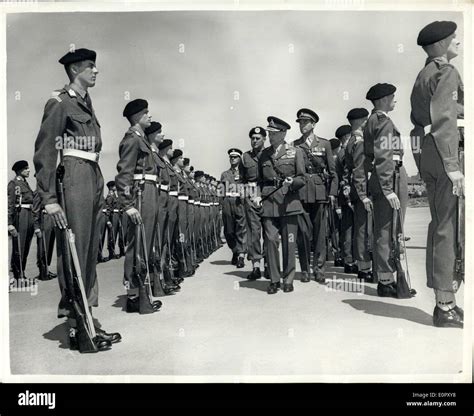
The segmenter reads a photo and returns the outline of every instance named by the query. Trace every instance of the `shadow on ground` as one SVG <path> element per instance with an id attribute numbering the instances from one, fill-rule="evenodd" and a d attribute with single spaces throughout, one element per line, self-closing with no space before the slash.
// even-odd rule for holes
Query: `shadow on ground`
<path id="1" fill-rule="evenodd" d="M 241 288 L 253 289 L 261 291 L 266 292 L 269 284 L 269 280 L 245 280 L 247 281 L 243 281 L 239 282 L 240 289 Z"/>
<path id="2" fill-rule="evenodd" d="M 125 295 L 118 295 L 112 306 L 117 308 L 121 308 L 123 310 L 121 311 L 126 311 L 126 301 L 127 295 L 123 294 Z"/>
<path id="3" fill-rule="evenodd" d="M 432 321 L 432 316 L 425 312 L 417 308 L 409 306 L 404 306 L 376 301 L 360 299 L 347 299 L 342 302 L 348 304 L 355 309 L 372 315 L 384 317 L 402 319 L 423 325 L 429 326 L 433 326 Z"/>
<path id="4" fill-rule="evenodd" d="M 69 337 L 68 332 L 69 326 L 65 321 L 52 329 L 48 332 L 43 334 L 43 338 L 52 341 L 59 341 L 59 348 L 64 349 L 69 349 Z"/>
<path id="5" fill-rule="evenodd" d="M 211 261 L 210 264 L 219 266 L 226 265 L 230 265 L 231 263 L 231 261 L 223 260 L 217 260 L 215 261 Z"/>

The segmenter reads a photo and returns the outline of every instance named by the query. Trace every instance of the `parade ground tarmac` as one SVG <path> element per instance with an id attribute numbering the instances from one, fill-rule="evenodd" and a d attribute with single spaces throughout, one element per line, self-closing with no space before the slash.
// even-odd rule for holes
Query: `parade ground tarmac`
<path id="1" fill-rule="evenodd" d="M 462 370 L 462 351 L 463 331 L 459 329 L 438 329 L 431 324 L 434 301 L 433 291 L 426 287 L 425 264 L 426 233 L 429 220 L 429 209 L 425 208 L 408 208 L 405 229 L 406 235 L 412 237 L 407 243 L 412 287 L 418 291 L 417 297 L 407 300 L 378 298 L 375 284 L 358 283 L 355 275 L 341 274 L 341 269 L 329 268 L 327 287 L 314 282 L 302 283 L 297 272 L 294 292 L 266 295 L 268 280 L 249 281 L 244 277 L 252 270 L 247 260 L 245 269 L 237 269 L 230 264 L 231 252 L 225 245 L 202 263 L 195 276 L 184 280 L 180 294 L 161 298 L 164 307 L 155 314 L 141 316 L 124 312 L 125 298 L 122 284 L 123 258 L 98 265 L 100 307 L 93 311 L 106 331 L 119 331 L 124 339 L 109 351 L 83 355 L 68 349 L 65 323 L 55 317 L 59 294 L 57 281 L 38 282 L 37 293 L 10 292 L 10 357 L 12 374 L 53 375 L 144 375 L 237 376 L 266 375 L 339 376 L 341 381 L 349 375 L 396 375 L 453 376 L 453 382 Z M 33 242 L 26 273 L 29 278 L 37 275 L 36 260 L 36 243 Z M 457 295 L 459 306 L 464 307 L 464 285 Z"/>

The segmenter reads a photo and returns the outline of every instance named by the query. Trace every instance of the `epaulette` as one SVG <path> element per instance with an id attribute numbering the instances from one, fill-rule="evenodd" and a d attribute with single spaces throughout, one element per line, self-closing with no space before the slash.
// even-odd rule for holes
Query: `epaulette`
<path id="1" fill-rule="evenodd" d="M 62 100 L 60 96 L 64 91 L 62 90 L 55 90 L 51 93 L 51 97 L 49 98 L 53 98 L 55 99 L 59 102 L 62 102 Z"/>

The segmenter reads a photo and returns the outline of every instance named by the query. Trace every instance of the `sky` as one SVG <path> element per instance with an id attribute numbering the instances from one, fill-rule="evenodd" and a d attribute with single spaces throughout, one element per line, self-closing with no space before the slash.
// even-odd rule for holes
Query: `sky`
<path id="1" fill-rule="evenodd" d="M 371 103 L 364 98 L 367 90 L 379 81 L 395 84 L 397 105 L 390 116 L 404 137 L 408 136 L 412 127 L 410 120 L 410 93 L 417 74 L 423 68 L 426 55 L 415 43 L 419 30 L 433 20 L 453 20 L 458 24 L 457 36 L 463 42 L 462 13 L 434 12 L 340 11 L 189 11 L 165 12 L 8 14 L 7 19 L 7 85 L 8 165 L 25 158 L 32 165 L 34 144 L 46 102 L 54 90 L 62 88 L 68 81 L 64 70 L 57 60 L 68 51 L 70 45 L 96 50 L 99 73 L 96 86 L 89 91 L 102 129 L 103 147 L 100 164 L 106 182 L 116 175 L 119 144 L 129 124 L 121 114 L 128 99 L 147 98 L 152 117 L 163 125 L 163 133 L 182 149 L 195 168 L 217 177 L 229 167 L 227 150 L 233 146 L 245 151 L 250 148 L 248 133 L 253 126 L 265 126 L 269 114 L 285 119 L 291 126 L 286 139 L 290 142 L 300 137 L 296 116 L 298 108 L 307 107 L 317 112 L 321 119 L 314 130 L 317 135 L 330 139 L 338 126 L 347 124 L 346 115 L 352 107 L 364 107 L 371 111 Z M 411 151 L 406 151 L 405 163 L 409 176 L 417 173 Z M 463 54 L 461 45 L 461 54 L 452 62 L 463 75 Z M 32 174 L 29 183 L 35 186 Z"/>

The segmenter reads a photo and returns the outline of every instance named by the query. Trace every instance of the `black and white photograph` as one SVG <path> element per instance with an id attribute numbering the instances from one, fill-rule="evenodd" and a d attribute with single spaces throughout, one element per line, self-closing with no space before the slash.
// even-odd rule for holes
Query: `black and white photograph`
<path id="1" fill-rule="evenodd" d="M 471 107 L 471 2 L 402 3 L 350 1 L 247 3 L 233 1 L 202 5 L 143 3 L 8 2 L 3 6 L 5 67 L 2 164 L 4 236 L 2 240 L 3 291 L 3 380 L 17 382 L 58 381 L 272 383 L 294 382 L 371 383 L 472 383 L 472 285 L 465 273 L 465 242 L 469 246 L 469 192 L 465 176 L 464 136 L 468 142 Z"/>

